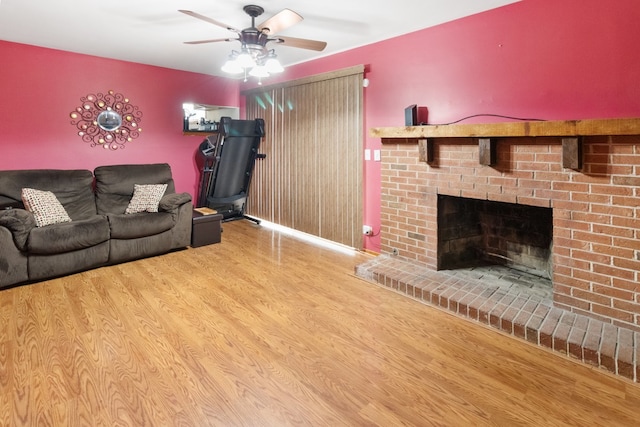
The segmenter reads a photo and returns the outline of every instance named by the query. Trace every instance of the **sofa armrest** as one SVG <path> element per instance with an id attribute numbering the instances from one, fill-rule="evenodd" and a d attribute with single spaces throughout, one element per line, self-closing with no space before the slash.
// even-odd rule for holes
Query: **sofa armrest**
<path id="1" fill-rule="evenodd" d="M 10 230 L 17 248 L 22 251 L 26 251 L 26 244 L 29 234 L 36 224 L 33 214 L 23 209 L 19 209 L 8 209 L 0 211 L 0 225 Z"/>
<path id="2" fill-rule="evenodd" d="M 165 194 L 160 201 L 158 209 L 159 211 L 170 212 L 175 210 L 186 203 L 190 203 L 192 199 L 190 194 L 185 192 L 186 193 L 179 193 Z"/>

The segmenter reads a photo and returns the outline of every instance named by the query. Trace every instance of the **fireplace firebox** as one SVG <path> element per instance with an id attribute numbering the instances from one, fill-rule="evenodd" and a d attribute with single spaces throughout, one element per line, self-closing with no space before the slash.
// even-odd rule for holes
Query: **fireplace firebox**
<path id="1" fill-rule="evenodd" d="M 553 226 L 552 209 L 518 204 L 443 195 L 439 195 L 437 203 L 438 239 L 437 254 L 437 266 L 438 270 L 474 267 L 488 265 L 501 265 L 548 279 L 552 278 L 552 258 Z"/>

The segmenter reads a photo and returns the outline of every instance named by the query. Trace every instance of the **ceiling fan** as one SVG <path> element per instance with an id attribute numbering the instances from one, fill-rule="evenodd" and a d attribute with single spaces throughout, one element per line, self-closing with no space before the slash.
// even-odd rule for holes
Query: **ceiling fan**
<path id="1" fill-rule="evenodd" d="M 251 18 L 251 26 L 242 30 L 238 29 L 226 24 L 189 10 L 178 10 L 182 13 L 226 29 L 231 31 L 237 34 L 237 38 L 224 38 L 185 42 L 185 44 L 197 44 L 210 43 L 224 41 L 240 41 L 243 46 L 252 47 L 256 49 L 264 50 L 267 43 L 271 42 L 280 43 L 287 46 L 318 51 L 322 51 L 326 46 L 327 42 L 299 38 L 280 36 L 276 36 L 275 34 L 303 20 L 302 16 L 289 9 L 285 9 L 263 22 L 257 26 L 255 24 L 255 18 L 263 14 L 264 10 L 262 7 L 254 5 L 246 5 L 243 9 Z"/>

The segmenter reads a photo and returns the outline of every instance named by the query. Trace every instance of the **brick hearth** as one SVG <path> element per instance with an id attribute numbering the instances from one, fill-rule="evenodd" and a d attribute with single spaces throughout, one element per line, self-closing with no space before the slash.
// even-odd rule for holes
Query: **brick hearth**
<path id="1" fill-rule="evenodd" d="M 640 341 L 640 333 L 555 307 L 549 294 L 541 290 L 531 292 L 518 274 L 506 268 L 502 275 L 482 268 L 435 271 L 411 261 L 388 255 L 382 255 L 356 267 L 356 275 L 362 278 L 387 287 L 424 303 L 446 309 L 459 316 L 476 321 L 530 342 L 566 355 L 634 381 L 640 380 L 640 366 L 636 364 Z"/>

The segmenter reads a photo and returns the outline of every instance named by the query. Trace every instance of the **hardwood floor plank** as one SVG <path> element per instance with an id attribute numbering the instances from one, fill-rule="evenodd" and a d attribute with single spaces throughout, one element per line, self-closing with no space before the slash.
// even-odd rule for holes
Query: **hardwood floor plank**
<path id="1" fill-rule="evenodd" d="M 353 276 L 354 266 L 371 256 L 363 254 L 347 255 L 265 229 L 246 221 L 224 223 L 223 242 L 0 291 L 0 425 L 185 426 L 372 426 L 467 426 L 630 426 L 637 422 L 640 386 L 431 307 Z"/>

